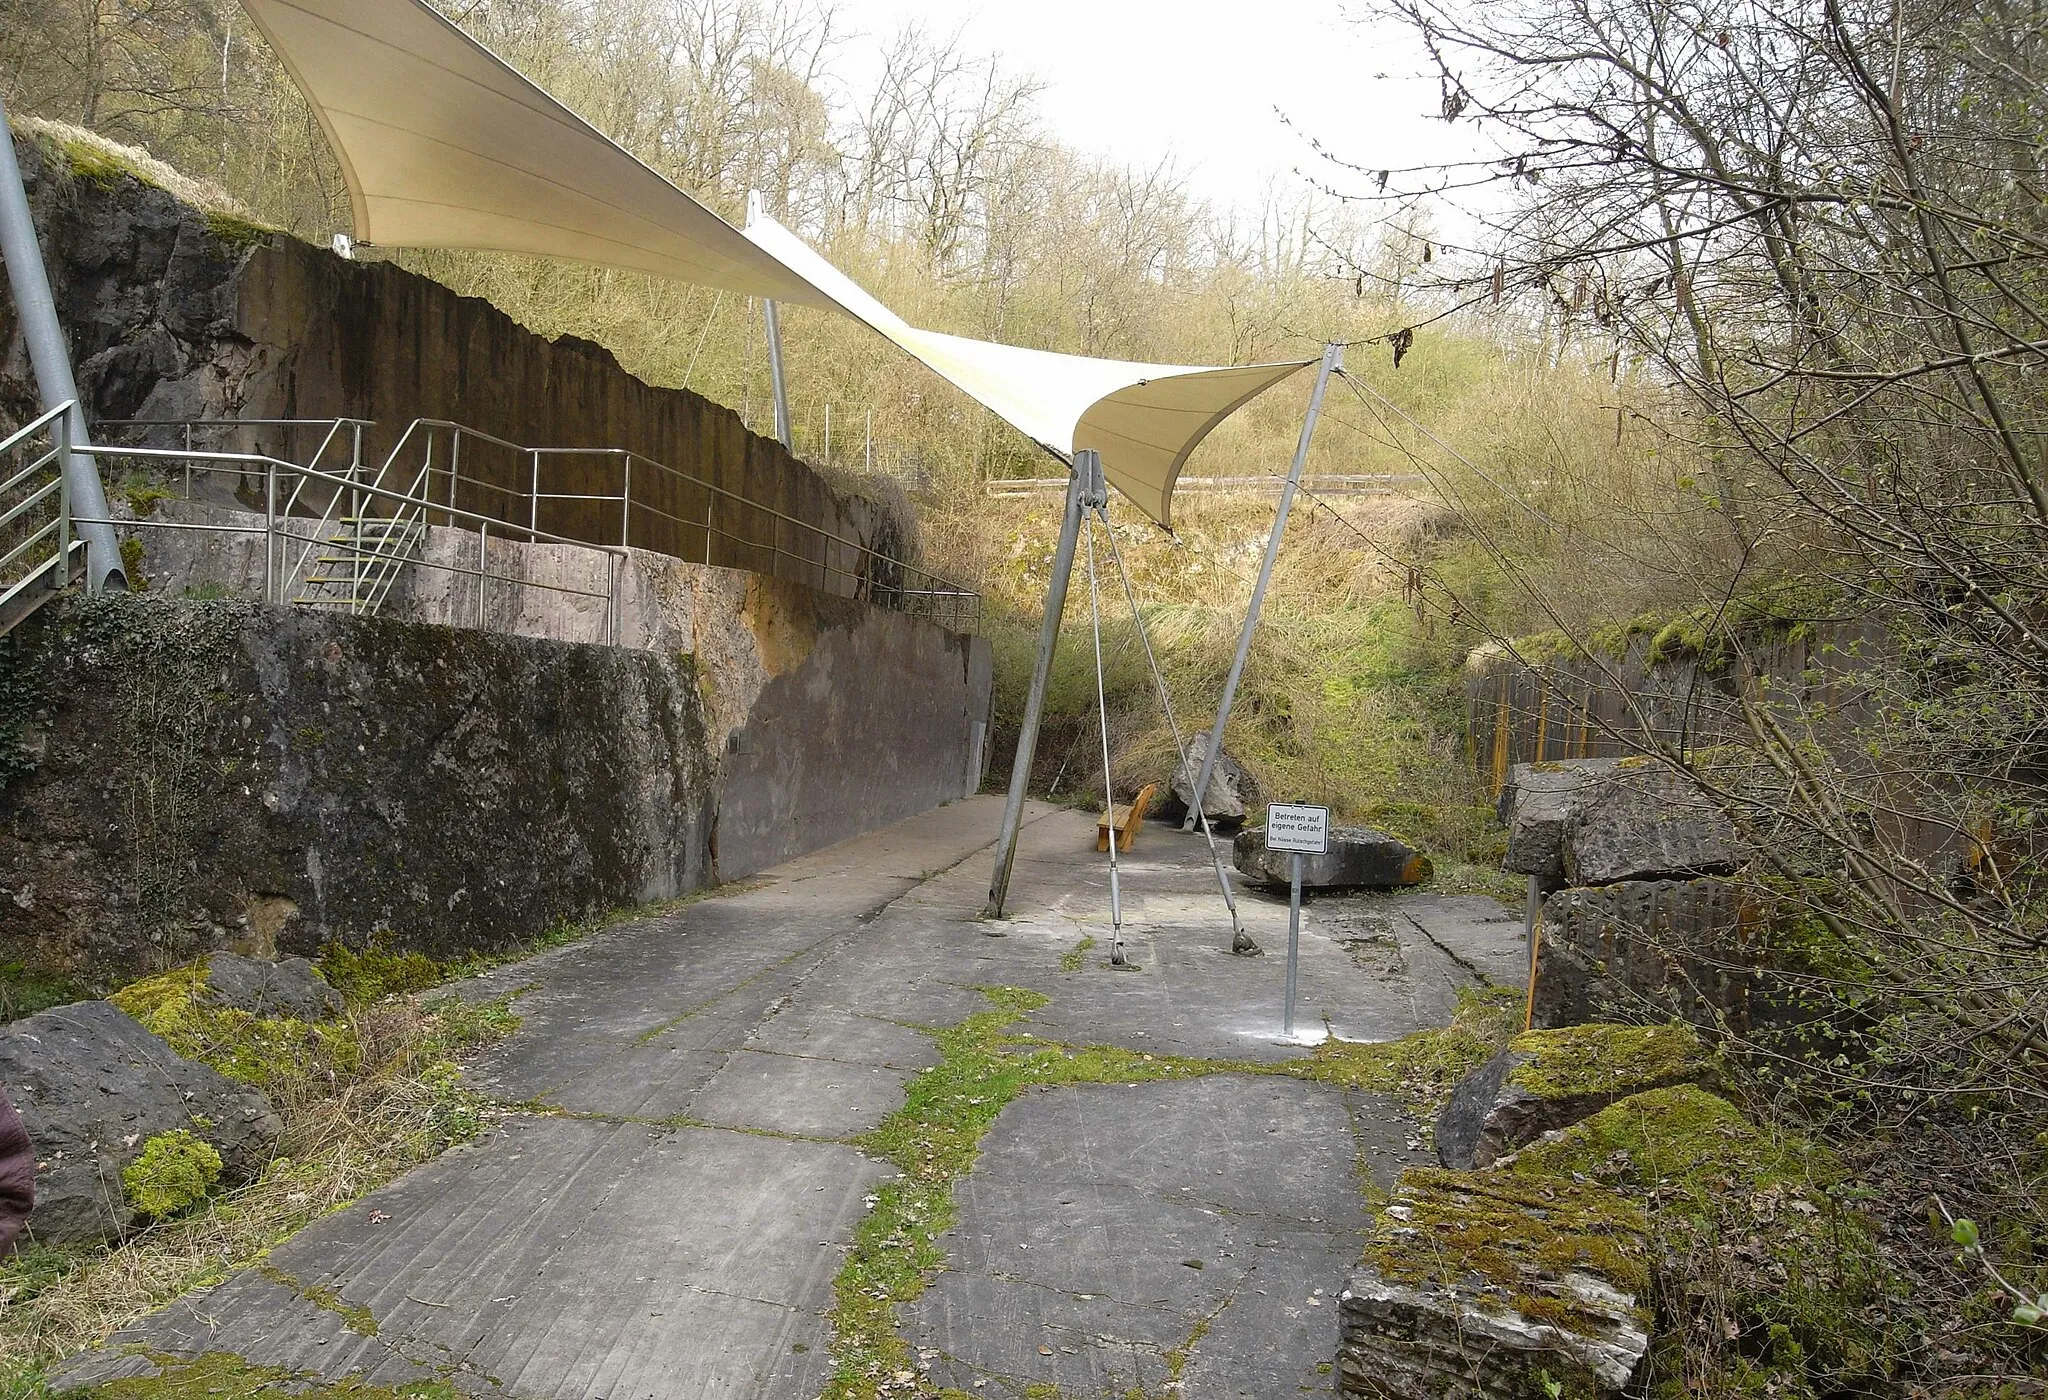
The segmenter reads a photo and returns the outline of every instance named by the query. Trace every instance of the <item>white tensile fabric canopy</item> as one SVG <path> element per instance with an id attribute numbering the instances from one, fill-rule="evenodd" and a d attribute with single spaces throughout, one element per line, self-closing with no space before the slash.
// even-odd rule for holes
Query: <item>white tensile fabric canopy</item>
<path id="1" fill-rule="evenodd" d="M 909 325 L 772 218 L 750 221 L 745 235 L 824 293 L 840 309 L 871 327 L 1036 441 L 1061 453 L 1090 448 L 1101 453 L 1105 478 L 1161 525 L 1169 524 L 1173 489 L 1184 461 L 1206 434 L 1238 407 L 1301 368 L 1303 362 L 1212 368 L 1116 361 L 1016 347 L 925 330 Z"/>
<path id="2" fill-rule="evenodd" d="M 355 238 L 370 244 L 495 250 L 621 267 L 748 295 L 842 311 L 867 324 L 1033 439 L 1064 457 L 1084 448 L 1101 453 L 1107 479 L 1157 522 L 1170 524 L 1173 487 L 1186 456 L 1230 412 L 1309 362 L 1216 368 L 1144 364 L 1051 353 L 921 330 L 898 318 L 779 224 L 762 218 L 743 233 L 605 137 L 421 0 L 241 0 L 311 104 L 334 151 L 351 195 Z"/>

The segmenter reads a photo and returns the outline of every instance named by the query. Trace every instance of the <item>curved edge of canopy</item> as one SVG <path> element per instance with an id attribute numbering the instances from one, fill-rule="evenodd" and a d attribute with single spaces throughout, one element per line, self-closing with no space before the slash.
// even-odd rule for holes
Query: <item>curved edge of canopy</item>
<path id="1" fill-rule="evenodd" d="M 828 300 L 707 206 L 638 159 L 423 0 L 241 0 L 242 7 L 309 104 L 348 189 L 354 237 L 367 244 L 487 250 L 622 268 L 785 301 L 827 306 Z"/>
<path id="2" fill-rule="evenodd" d="M 1171 509 L 1178 479 L 1187 460 L 1214 429 L 1247 403 L 1316 361 L 1302 360 L 1200 370 L 1145 380 L 1100 398 L 1085 411 L 1074 429 L 1074 448 L 1091 448 L 1103 453 L 1105 478 L 1163 528 L 1172 529 Z M 1134 450 L 1147 451 L 1147 445 L 1116 429 L 1118 410 L 1135 410 L 1146 413 L 1202 414 L 1201 421 L 1181 439 L 1155 481 L 1117 466 Z M 1199 381 L 1204 389 L 1219 388 L 1233 380 L 1242 382 L 1241 391 L 1219 404 L 1206 393 L 1200 409 L 1177 408 L 1166 400 Z M 1112 440 L 1117 449 L 1104 450 Z"/>
<path id="3" fill-rule="evenodd" d="M 281 64 L 307 104 L 340 170 L 351 205 L 351 236 L 360 241 L 368 241 L 369 216 L 363 183 L 323 104 L 316 97 L 293 52 L 283 44 L 256 6 L 244 4 L 243 11 L 262 36 L 272 55 Z"/>

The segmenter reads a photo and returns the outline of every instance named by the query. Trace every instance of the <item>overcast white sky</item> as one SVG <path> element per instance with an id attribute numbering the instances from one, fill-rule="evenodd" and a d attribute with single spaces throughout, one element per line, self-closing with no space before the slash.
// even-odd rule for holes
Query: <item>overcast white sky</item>
<path id="1" fill-rule="evenodd" d="M 1302 137 L 1282 124 L 1276 106 L 1331 147 L 1367 165 L 1411 165 L 1448 151 L 1445 124 L 1424 118 L 1439 101 L 1435 82 L 1415 80 L 1422 67 L 1417 52 L 1398 29 L 1369 28 L 1345 18 L 1339 0 L 1260 0 L 1222 4 L 1211 0 L 840 0 L 836 8 L 863 37 L 849 43 L 836 69 L 850 85 L 861 85 L 877 47 L 906 20 L 920 21 L 940 36 L 960 31 L 972 50 L 1000 53 L 1009 69 L 1035 74 L 1049 85 L 1040 102 L 1048 125 L 1067 145 L 1127 163 L 1149 165 L 1170 154 L 1178 159 L 1196 193 L 1217 203 L 1257 207 L 1271 177 L 1299 187 L 1291 172 L 1319 165 Z"/>

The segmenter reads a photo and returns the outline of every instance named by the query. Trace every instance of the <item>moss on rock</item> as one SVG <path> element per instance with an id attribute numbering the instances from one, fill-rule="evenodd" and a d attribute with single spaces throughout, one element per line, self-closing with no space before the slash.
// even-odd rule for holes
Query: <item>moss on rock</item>
<path id="1" fill-rule="evenodd" d="M 124 1195 L 137 1212 L 152 1219 L 164 1219 L 178 1214 L 205 1198 L 221 1178 L 224 1163 L 216 1148 L 186 1129 L 175 1129 L 149 1138 L 139 1156 L 122 1171 Z"/>
<path id="2" fill-rule="evenodd" d="M 1800 1396 L 1855 1391 L 1879 1381 L 1893 1369 L 1880 1323 L 1873 1320 L 1889 1285 L 1864 1221 L 1836 1202 L 1845 1172 L 1834 1157 L 1797 1134 L 1756 1126 L 1733 1104 L 1694 1086 L 1682 1086 L 1639 1093 L 1523 1150 L 1500 1169 L 1526 1182 L 1576 1180 L 1598 1183 L 1644 1203 L 1660 1267 L 1656 1301 L 1666 1329 L 1687 1343 L 1662 1349 L 1672 1360 L 1656 1367 L 1653 1394 L 1674 1399 L 1691 1394 Z"/>
<path id="3" fill-rule="evenodd" d="M 1404 1173 L 1391 1203 L 1381 1213 L 1362 1260 L 1385 1278 L 1412 1285 L 1460 1288 L 1480 1280 L 1485 1296 L 1523 1316 L 1584 1335 L 1603 1327 L 1610 1319 L 1580 1314 L 1562 1280 L 1570 1273 L 1590 1274 L 1642 1302 L 1639 1320 L 1647 1327 L 1650 1277 L 1647 1216 L 1640 1206 L 1606 1187 L 1538 1174 L 1417 1168 Z"/>
<path id="4" fill-rule="evenodd" d="M 312 1023 L 289 1017 L 260 1017 L 244 1010 L 206 1005 L 207 959 L 135 983 L 112 994 L 108 999 L 187 1058 L 203 1062 L 230 1078 L 259 1087 L 276 1087 L 293 1080 L 347 1078 L 361 1063 L 361 1047 L 353 1027 L 346 1022 Z"/>
<path id="5" fill-rule="evenodd" d="M 1508 1043 L 1509 1050 L 1527 1058 L 1510 1073 L 1508 1084 L 1544 1099 L 1623 1095 L 1638 1090 L 1703 1078 L 1712 1068 L 1706 1052 L 1693 1030 L 1680 1024 L 1648 1027 L 1610 1024 L 1593 1024 L 1523 1032 Z"/>

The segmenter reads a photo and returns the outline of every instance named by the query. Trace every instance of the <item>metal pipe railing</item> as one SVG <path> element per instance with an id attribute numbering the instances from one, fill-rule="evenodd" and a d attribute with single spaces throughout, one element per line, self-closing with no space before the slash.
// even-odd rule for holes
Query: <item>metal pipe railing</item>
<path id="1" fill-rule="evenodd" d="M 480 492 L 505 501 L 508 510 L 524 504 L 525 532 L 538 540 L 607 548 L 590 537 L 552 535 L 538 529 L 542 501 L 588 506 L 602 515 L 613 503 L 618 506 L 618 547 L 631 547 L 637 515 L 672 526 L 675 557 L 690 557 L 686 532 L 703 532 L 702 563 L 714 563 L 714 542 L 722 541 L 741 557 L 754 550 L 765 556 L 763 572 L 782 577 L 785 559 L 797 566 L 801 580 L 825 590 L 933 617 L 957 629 L 976 626 L 983 601 L 977 591 L 777 508 L 624 448 L 531 447 L 450 420 L 422 418 L 410 422 L 369 482 L 360 451 L 367 419 L 191 419 L 197 428 L 273 427 L 325 429 L 325 437 L 306 466 L 258 454 L 189 451 L 161 448 L 108 448 L 104 452 L 225 463 L 271 461 L 296 474 L 287 500 L 264 506 L 271 515 L 297 518 L 300 501 L 310 482 L 334 486 L 320 525 L 287 567 L 281 554 L 275 564 L 281 592 L 306 573 L 317 547 L 333 544 L 344 506 L 356 521 L 370 518 L 365 500 L 391 503 L 393 522 L 403 515 L 422 521 L 490 520 L 512 526 L 506 515 L 462 509 L 461 498 Z M 545 490 L 543 458 L 617 458 L 620 488 L 616 493 Z M 510 453 L 528 489 L 504 486 L 473 469 L 464 475 L 463 440 Z M 638 481 L 672 481 L 687 495 L 692 490 L 704 492 L 703 517 L 685 516 L 633 494 Z M 339 478 L 316 465 L 346 428 L 353 446 L 352 459 Z M 404 489 L 388 480 L 409 450 L 421 450 L 422 467 Z M 129 419 L 107 424 L 122 427 L 184 427 L 183 421 Z M 766 531 L 728 528 L 752 520 L 767 521 Z M 719 502 L 738 512 L 737 521 L 720 521 Z M 445 440 L 445 466 L 436 460 L 436 446 Z"/>

